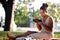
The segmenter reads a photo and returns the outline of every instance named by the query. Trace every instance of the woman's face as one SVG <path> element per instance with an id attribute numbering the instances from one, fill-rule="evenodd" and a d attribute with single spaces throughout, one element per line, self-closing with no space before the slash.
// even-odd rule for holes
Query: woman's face
<path id="1" fill-rule="evenodd" d="M 41 9 L 40 8 L 40 13 L 42 17 L 44 17 L 48 11 L 47 8 L 45 11 Z"/>
<path id="2" fill-rule="evenodd" d="M 40 9 L 40 13 L 42 17 L 45 15 L 45 11 L 41 10 Z"/>

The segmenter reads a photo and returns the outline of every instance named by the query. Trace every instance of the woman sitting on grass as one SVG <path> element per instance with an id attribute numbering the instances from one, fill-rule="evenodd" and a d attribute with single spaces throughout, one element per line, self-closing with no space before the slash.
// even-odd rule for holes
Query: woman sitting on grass
<path id="1" fill-rule="evenodd" d="M 7 36 L 10 38 L 16 38 L 20 37 L 18 38 L 23 37 L 30 37 L 34 39 L 38 39 L 42 38 L 45 39 L 49 39 L 53 37 L 52 35 L 53 25 L 53 21 L 51 17 L 47 15 L 48 9 L 47 11 L 48 5 L 45 3 L 44 2 L 40 9 L 40 13 L 42 17 L 41 20 L 42 21 L 38 21 L 36 22 L 38 30 L 42 32 L 37 32 L 29 31 L 22 34 L 15 35 L 10 33 L 9 31 L 7 34 Z M 36 20 L 35 18 L 34 20 Z"/>

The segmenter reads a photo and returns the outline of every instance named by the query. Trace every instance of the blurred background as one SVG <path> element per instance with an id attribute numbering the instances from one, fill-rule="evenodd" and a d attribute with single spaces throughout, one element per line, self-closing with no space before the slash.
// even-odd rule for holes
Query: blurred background
<path id="1" fill-rule="evenodd" d="M 41 15 L 39 14 L 39 10 L 43 3 L 47 3 L 49 6 L 48 8 L 49 10 L 48 10 L 48 15 L 50 15 L 53 19 L 54 20 L 54 24 L 56 25 L 54 27 L 53 29 L 55 29 L 53 30 L 54 31 L 54 34 L 55 36 L 54 36 L 55 38 L 60 38 L 60 0 L 12 0 L 12 1 L 11 0 L 6 0 L 6 4 L 4 3 L 5 2 L 5 0 L 4 1 L 0 0 L 0 2 L 2 2 L 0 3 L 0 37 L 2 38 L 3 37 L 3 39 L 6 38 L 6 31 L 9 31 L 9 30 L 12 31 L 14 34 L 19 34 L 24 32 L 30 30 L 30 31 L 38 31 L 38 29 L 36 28 L 36 23 L 33 22 L 33 18 L 39 18 L 40 19 L 41 18 Z M 12 1 L 16 1 L 12 3 L 12 8 L 11 8 L 11 3 Z M 11 22 L 11 24 L 8 23 Z M 11 18 L 12 20 L 9 19 Z M 4 7 L 6 7 L 5 9 Z M 3 3 L 1 4 L 1 3 Z M 15 4 L 13 5 L 13 4 Z M 13 9 L 13 8 L 15 8 Z M 14 11 L 12 12 L 12 11 Z M 11 16 L 13 16 L 11 17 Z M 10 4 L 9 4 L 10 3 Z M 2 4 L 3 4 L 3 5 Z M 11 9 L 10 9 L 11 8 Z M 9 18 L 10 17 L 10 18 Z M 7 21 L 8 20 L 8 21 Z"/>
<path id="2" fill-rule="evenodd" d="M 15 30 L 18 30 L 22 28 L 24 29 L 25 28 L 29 29 L 27 28 L 36 28 L 36 24 L 33 22 L 33 18 L 37 18 L 35 17 L 40 18 L 41 18 L 41 15 L 39 14 L 39 10 L 42 4 L 43 3 L 47 3 L 49 6 L 48 14 L 53 17 L 54 22 L 55 20 L 55 26 L 57 27 L 54 27 L 54 31 L 56 31 L 60 32 L 60 1 L 58 0 L 15 0 L 15 4 L 14 8 L 15 6 L 14 13 L 14 18 L 13 16 L 14 20 L 13 25 L 14 25 L 13 30 L 15 27 Z M 2 31 L 3 29 L 4 24 L 5 26 L 5 12 L 3 7 L 1 3 L 0 4 L 0 27 Z"/>

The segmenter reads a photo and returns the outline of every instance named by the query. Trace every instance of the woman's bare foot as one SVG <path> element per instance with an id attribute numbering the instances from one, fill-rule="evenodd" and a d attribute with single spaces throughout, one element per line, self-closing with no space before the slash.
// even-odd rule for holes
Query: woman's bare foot
<path id="1" fill-rule="evenodd" d="M 11 32 L 7 32 L 7 37 L 13 39 L 17 37 L 15 35 L 10 33 Z"/>

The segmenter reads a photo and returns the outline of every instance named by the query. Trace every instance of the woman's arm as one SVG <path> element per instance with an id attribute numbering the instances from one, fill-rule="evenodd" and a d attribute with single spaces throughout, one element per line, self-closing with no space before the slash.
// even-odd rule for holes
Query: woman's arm
<path id="1" fill-rule="evenodd" d="M 36 23 L 37 27 L 39 31 L 42 29 L 41 25 L 38 23 Z"/>
<path id="2" fill-rule="evenodd" d="M 36 24 L 39 31 L 42 29 L 41 25 L 38 23 L 42 22 L 41 19 L 36 18 L 32 20 L 36 23 Z"/>
<path id="3" fill-rule="evenodd" d="M 53 21 L 50 17 L 47 21 L 48 25 L 46 25 L 43 23 L 41 24 L 47 31 L 52 32 L 53 25 Z"/>

